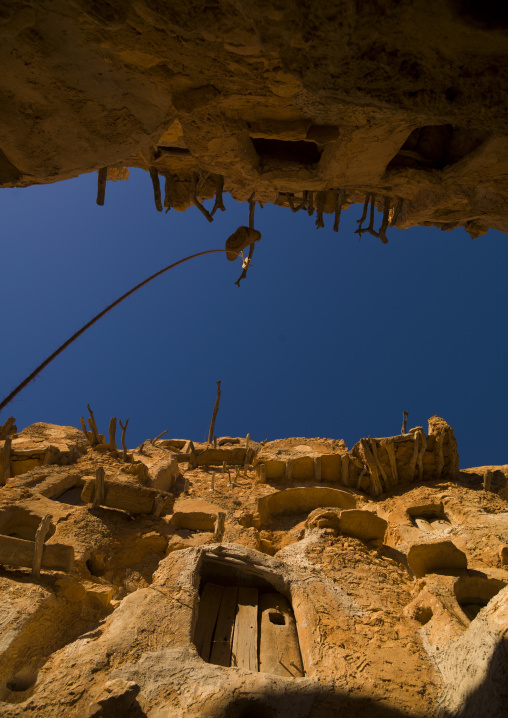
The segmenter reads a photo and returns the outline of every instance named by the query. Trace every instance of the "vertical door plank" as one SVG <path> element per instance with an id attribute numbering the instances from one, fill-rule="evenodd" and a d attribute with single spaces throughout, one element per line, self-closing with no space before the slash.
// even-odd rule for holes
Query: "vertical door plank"
<path id="1" fill-rule="evenodd" d="M 194 642 L 201 658 L 208 662 L 210 657 L 212 639 L 223 594 L 224 587 L 210 583 L 206 583 L 201 595 L 198 611 L 198 618 L 195 631 Z"/>
<path id="2" fill-rule="evenodd" d="M 237 598 L 238 588 L 235 586 L 224 587 L 222 600 L 220 605 L 210 658 L 210 663 L 223 666 L 229 667 L 231 662 L 231 655 L 237 604 Z"/>
<path id="3" fill-rule="evenodd" d="M 238 591 L 238 609 L 235 622 L 231 666 L 245 669 L 253 671 L 258 671 L 258 589 L 252 588 L 240 587 Z"/>

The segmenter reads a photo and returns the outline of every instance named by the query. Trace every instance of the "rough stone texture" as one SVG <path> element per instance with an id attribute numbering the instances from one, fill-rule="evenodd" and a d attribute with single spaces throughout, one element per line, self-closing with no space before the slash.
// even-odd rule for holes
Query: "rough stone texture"
<path id="1" fill-rule="evenodd" d="M 224 190 L 243 202 L 255 191 L 257 200 L 298 208 L 306 192 L 314 191 L 314 206 L 334 213 L 339 188 L 345 191 L 343 206 L 362 201 L 371 192 L 379 209 L 387 208 L 389 222 L 400 228 L 423 224 L 449 229 L 462 225 L 474 238 L 492 227 L 507 231 L 506 207 L 508 154 L 506 13 L 489 3 L 425 1 L 352 4 L 347 0 L 324 4 L 317 0 L 302 5 L 295 0 L 251 2 L 158 2 L 116 0 L 91 4 L 82 0 L 49 0 L 23 4 L 6 0 L 0 14 L 0 59 L 3 71 L 0 81 L 0 186 L 21 186 L 58 181 L 107 166 L 110 180 L 126 178 L 126 167 L 154 168 L 167 178 L 171 206 L 181 211 L 190 206 L 192 173 L 197 172 L 197 197 L 212 198 L 218 176 L 224 177 Z"/>
<path id="2" fill-rule="evenodd" d="M 41 465 L 9 479 L 0 490 L 0 533 L 31 542 L 41 518 L 49 513 L 52 517 L 46 543 L 72 547 L 76 561 L 70 571 L 49 571 L 44 569 L 36 580 L 27 569 L 6 565 L 0 569 L 0 713 L 7 718 L 35 715 L 47 718 L 131 715 L 140 718 L 239 718 L 246 715 L 309 718 L 355 715 L 382 718 L 502 715 L 506 703 L 505 678 L 508 572 L 504 558 L 508 540 L 508 505 L 501 480 L 483 490 L 484 468 L 455 472 L 457 452 L 450 426 L 433 417 L 428 438 L 418 427 L 404 438 L 392 437 L 376 440 L 378 465 L 371 464 L 365 488 L 341 484 L 342 476 L 309 476 L 282 487 L 278 478 L 259 483 L 260 459 L 312 461 L 328 456 L 351 462 L 368 459 L 373 439 L 363 439 L 356 456 L 339 440 L 294 438 L 253 446 L 251 461 L 232 482 L 214 465 L 195 466 L 195 454 L 209 449 L 196 443 L 194 457 L 183 440 L 148 441 L 124 457 L 106 446 L 87 446 L 72 466 Z M 284 596 L 286 618 L 270 608 L 259 625 L 275 637 L 282 620 L 296 627 L 300 656 L 284 669 L 285 655 L 269 673 L 219 665 L 202 660 L 193 642 L 204 589 L 210 583 Z M 128 489 L 129 495 L 151 493 L 149 472 L 153 463 L 175 460 L 180 470 L 171 487 L 176 500 L 171 514 L 132 515 L 112 508 L 75 502 L 75 497 L 100 465 L 108 480 Z M 372 472 L 389 476 L 390 458 L 381 449 L 409 442 L 412 451 L 396 453 L 399 483 L 377 495 L 371 493 Z M 443 435 L 443 463 L 434 445 L 420 478 L 414 448 L 432 445 L 431 437 Z M 219 449 L 244 450 L 244 440 L 229 439 Z M 221 542 L 216 541 L 219 514 L 226 518 Z M 503 475 L 504 467 L 490 467 L 494 475 Z M 452 561 L 446 559 L 446 547 L 453 549 Z M 404 480 L 416 466 L 413 481 Z M 271 664 L 280 657 L 271 649 Z"/>

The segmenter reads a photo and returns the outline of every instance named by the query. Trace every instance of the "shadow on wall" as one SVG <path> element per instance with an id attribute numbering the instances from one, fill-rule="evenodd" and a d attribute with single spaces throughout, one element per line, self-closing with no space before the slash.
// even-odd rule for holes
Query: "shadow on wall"
<path id="1" fill-rule="evenodd" d="M 416 718 L 415 714 L 381 705 L 378 701 L 366 697 L 356 698 L 344 694 L 331 696 L 328 690 L 302 689 L 289 692 L 281 688 L 253 696 L 248 694 L 238 695 L 232 702 L 222 701 L 209 709 L 208 718 L 336 718 L 340 716 L 351 718 Z M 466 699 L 461 710 L 449 713 L 444 706 L 437 714 L 442 718 L 506 718 L 506 708 L 508 704 L 508 639 L 503 639 L 498 644 L 492 656 L 485 680 Z"/>
<path id="2" fill-rule="evenodd" d="M 443 718 L 451 717 L 456 718 L 480 718 L 484 716 L 490 718 L 506 718 L 508 710 L 508 638 L 506 637 L 499 641 L 492 655 L 484 681 L 465 699 L 463 709 L 453 714 L 443 713 Z"/>

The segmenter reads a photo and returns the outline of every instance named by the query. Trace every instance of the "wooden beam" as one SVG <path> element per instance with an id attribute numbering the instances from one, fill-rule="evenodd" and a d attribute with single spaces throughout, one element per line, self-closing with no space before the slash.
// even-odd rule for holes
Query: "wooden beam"
<path id="1" fill-rule="evenodd" d="M 44 516 L 39 525 L 36 532 L 34 544 L 34 550 L 32 566 L 32 574 L 35 578 L 39 578 L 40 574 L 43 550 L 44 548 L 44 541 L 50 526 L 52 516 L 48 514 Z"/>
<path id="2" fill-rule="evenodd" d="M 198 616 L 194 637 L 194 642 L 201 658 L 206 661 L 209 661 L 211 649 L 212 639 L 222 598 L 224 587 L 211 583 L 206 583 L 204 587 L 199 601 Z"/>
<path id="3" fill-rule="evenodd" d="M 234 586 L 226 586 L 224 590 L 219 611 L 210 658 L 210 663 L 227 667 L 230 666 L 236 614 L 238 587 Z"/>
<path id="4" fill-rule="evenodd" d="M 259 671 L 258 654 L 258 589 L 252 588 L 240 587 L 238 591 L 238 608 L 235 621 L 231 665 L 233 667 L 241 668 L 252 671 Z"/>
<path id="5" fill-rule="evenodd" d="M 11 477 L 11 462 L 10 458 L 11 454 L 11 438 L 10 436 L 5 439 L 2 451 L 2 458 L 0 466 L 0 487 L 6 484 L 7 479 Z"/>
<path id="6" fill-rule="evenodd" d="M 19 566 L 33 568 L 33 563 L 35 546 L 35 542 L 8 536 L 0 535 L 0 564 L 17 567 Z M 74 566 L 74 550 L 72 546 L 60 544 L 46 544 L 42 553 L 41 569 L 71 572 Z"/>

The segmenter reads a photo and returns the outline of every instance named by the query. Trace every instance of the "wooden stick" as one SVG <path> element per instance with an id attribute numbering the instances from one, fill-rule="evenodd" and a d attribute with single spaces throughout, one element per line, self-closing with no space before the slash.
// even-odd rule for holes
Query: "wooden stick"
<path id="1" fill-rule="evenodd" d="M 358 225 L 359 225 L 357 230 L 354 232 L 361 235 L 363 222 L 365 221 L 367 214 L 370 197 L 370 194 L 367 194 L 365 200 L 362 215 L 360 219 L 361 220 L 357 220 Z"/>
<path id="2" fill-rule="evenodd" d="M 366 465 L 364 464 L 363 468 L 359 475 L 357 482 L 357 489 L 360 490 L 361 490 L 361 484 L 363 477 L 368 471 L 368 469 Z"/>
<path id="3" fill-rule="evenodd" d="M 371 481 L 375 496 L 379 496 L 383 491 L 379 476 L 379 473 L 373 456 L 368 445 L 368 440 L 364 439 L 360 439 L 360 444 L 363 450 L 366 465 L 367 465 L 371 477 Z"/>
<path id="4" fill-rule="evenodd" d="M 212 416 L 211 424 L 210 426 L 208 438 L 208 443 L 211 444 L 214 435 L 214 431 L 215 423 L 217 415 L 219 409 L 219 405 L 221 396 L 221 381 L 217 381 L 217 394 Z"/>
<path id="5" fill-rule="evenodd" d="M 333 231 L 338 232 L 340 223 L 341 212 L 342 206 L 345 200 L 345 189 L 339 189 L 338 192 L 336 190 L 336 199 L 335 218 L 333 227 Z"/>
<path id="6" fill-rule="evenodd" d="M 490 470 L 486 470 L 484 474 L 483 481 L 483 485 L 484 491 L 491 491 L 492 473 Z"/>
<path id="7" fill-rule="evenodd" d="M 222 468 L 222 477 L 225 478 L 226 472 L 226 461 L 223 461 Z"/>
<path id="8" fill-rule="evenodd" d="M 209 222 L 213 222 L 213 218 L 203 205 L 199 201 L 197 198 L 196 193 L 198 178 L 197 172 L 192 172 L 191 179 L 191 199 L 194 204 L 205 217 Z"/>
<path id="9" fill-rule="evenodd" d="M 423 431 L 419 431 L 418 433 L 420 437 L 420 446 L 417 459 L 419 481 L 423 481 L 423 469 L 424 471 L 423 462 L 423 457 L 426 449 L 427 441 L 425 435 Z"/>
<path id="10" fill-rule="evenodd" d="M 217 448 L 217 438 L 214 434 L 213 441 L 213 447 L 215 451 Z"/>
<path id="11" fill-rule="evenodd" d="M 313 195 L 313 191 L 309 191 L 308 196 L 308 215 L 312 217 L 314 210 Z"/>
<path id="12" fill-rule="evenodd" d="M 398 484 L 398 475 L 396 461 L 395 450 L 394 445 L 392 441 L 388 441 L 384 444 L 389 458 L 392 480 L 396 484 Z"/>
<path id="13" fill-rule="evenodd" d="M 404 435 L 406 434 L 407 426 L 407 418 L 408 420 L 409 412 L 407 411 L 403 411 L 403 421 L 401 430 L 401 434 Z"/>
<path id="14" fill-rule="evenodd" d="M 108 432 L 109 436 L 109 445 L 111 451 L 117 451 L 116 438 L 115 439 L 116 432 L 116 424 L 117 420 L 116 417 L 112 417 L 110 421 Z"/>
<path id="15" fill-rule="evenodd" d="M 197 466 L 197 462 L 195 449 L 194 445 L 192 441 L 189 442 L 189 447 L 188 451 L 189 455 L 189 460 L 188 465 L 191 470 L 195 469 Z"/>
<path id="16" fill-rule="evenodd" d="M 219 511 L 217 515 L 217 518 L 215 523 L 214 538 L 217 541 L 221 541 L 224 534 L 225 528 L 225 519 L 226 515 L 225 512 Z"/>
<path id="17" fill-rule="evenodd" d="M 92 446 L 100 443 L 100 440 L 98 431 L 94 416 L 89 404 L 86 405 L 90 414 L 88 421 L 92 434 Z"/>
<path id="18" fill-rule="evenodd" d="M 249 202 L 249 217 L 248 224 L 249 228 L 254 229 L 255 209 L 254 193 L 250 197 Z"/>
<path id="19" fill-rule="evenodd" d="M 189 493 L 190 483 L 188 478 L 185 478 L 184 489 L 184 493 L 187 494 Z"/>
<path id="20" fill-rule="evenodd" d="M 10 436 L 4 440 L 4 444 L 2 452 L 2 463 L 0 467 L 0 486 L 5 486 L 7 479 L 11 477 L 11 463 L 10 459 L 11 449 L 11 444 L 12 440 Z"/>
<path id="21" fill-rule="evenodd" d="M 387 476 L 382 465 L 379 460 L 377 456 L 377 449 L 376 440 L 369 437 L 370 446 L 372 453 L 373 457 L 379 472 L 383 480 L 384 490 L 387 491 L 389 487 Z"/>
<path id="22" fill-rule="evenodd" d="M 214 205 L 210 214 L 211 214 L 212 218 L 218 208 L 219 209 L 224 212 L 226 209 L 224 205 L 222 196 L 224 184 L 224 177 L 221 175 L 216 175 L 216 196 Z"/>
<path id="23" fill-rule="evenodd" d="M 382 224 L 379 231 L 379 237 L 384 244 L 388 244 L 388 240 L 386 236 L 386 231 L 388 227 L 389 221 L 390 204 L 391 204 L 389 197 L 385 197 L 384 200 L 383 219 Z"/>
<path id="24" fill-rule="evenodd" d="M 259 483 L 265 484 L 267 480 L 266 471 L 266 465 L 264 464 L 260 464 L 258 465 L 259 471 Z"/>
<path id="25" fill-rule="evenodd" d="M 156 437 L 151 441 L 153 442 L 157 441 L 161 437 L 169 432 L 167 431 L 169 430 L 165 430 Z"/>
<path id="26" fill-rule="evenodd" d="M 159 176 L 157 169 L 154 167 L 149 167 L 149 171 L 150 177 L 152 181 L 154 196 L 154 200 L 157 211 L 162 212 L 161 190 Z"/>
<path id="27" fill-rule="evenodd" d="M 85 436 L 89 442 L 90 443 L 91 443 L 90 440 L 89 433 L 87 429 L 85 420 L 82 416 L 80 419 L 80 420 L 82 431 Z"/>
<path id="28" fill-rule="evenodd" d="M 122 434 L 121 441 L 123 449 L 123 459 L 125 463 L 127 460 L 127 451 L 126 447 L 125 438 L 127 427 L 129 422 L 129 418 L 128 417 L 124 425 L 123 425 L 121 420 L 119 420 L 120 427 L 122 428 Z"/>
<path id="29" fill-rule="evenodd" d="M 317 193 L 316 221 L 316 228 L 324 228 L 323 212 L 326 199 L 326 191 L 321 191 Z"/>
<path id="30" fill-rule="evenodd" d="M 104 206 L 107 175 L 108 168 L 103 166 L 98 172 L 98 183 L 96 203 L 100 206 Z"/>
<path id="31" fill-rule="evenodd" d="M 99 466 L 96 470 L 95 475 L 95 487 L 92 502 L 92 506 L 96 508 L 103 504 L 105 499 L 105 487 L 104 483 L 105 479 L 105 472 L 103 467 Z"/>
<path id="32" fill-rule="evenodd" d="M 215 472 L 212 472 L 211 483 L 211 487 L 210 491 L 214 492 L 215 490 Z"/>
<path id="33" fill-rule="evenodd" d="M 35 542 L 32 569 L 32 575 L 36 578 L 40 577 L 41 564 L 42 560 L 42 555 L 44 547 L 44 540 L 49 529 L 52 516 L 47 513 L 41 521 L 37 529 L 35 537 Z"/>
<path id="34" fill-rule="evenodd" d="M 0 428 L 0 440 L 5 440 L 11 433 L 16 433 L 17 429 L 15 425 L 15 418 L 11 416 L 6 421 Z"/>
<path id="35" fill-rule="evenodd" d="M 165 179 L 164 207 L 166 207 L 166 213 L 171 209 L 173 197 L 173 183 L 172 178 L 169 172 L 165 172 L 163 175 Z"/>

